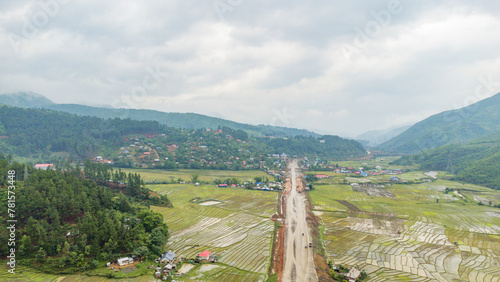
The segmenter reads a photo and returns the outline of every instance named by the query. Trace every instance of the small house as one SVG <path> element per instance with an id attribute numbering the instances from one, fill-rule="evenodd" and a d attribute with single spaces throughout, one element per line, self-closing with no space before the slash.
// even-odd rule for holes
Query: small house
<path id="1" fill-rule="evenodd" d="M 203 260 L 209 260 L 211 252 L 210 252 L 206 250 L 204 251 L 197 256 L 198 259 Z"/>
<path id="2" fill-rule="evenodd" d="M 361 270 L 358 269 L 354 267 L 350 269 L 350 270 L 346 276 L 349 282 L 355 282 L 361 274 Z"/>
<path id="3" fill-rule="evenodd" d="M 219 184 L 218 187 L 228 187 L 228 185 L 226 184 Z"/>
<path id="4" fill-rule="evenodd" d="M 118 265 L 121 266 L 133 263 L 134 262 L 133 258 L 127 257 L 123 258 L 118 259 Z"/>
<path id="5" fill-rule="evenodd" d="M 160 259 L 160 263 L 163 264 L 165 264 L 173 260 L 174 260 L 175 256 L 175 253 L 171 252 L 173 251 L 169 251 L 165 253 L 164 253 Z"/>

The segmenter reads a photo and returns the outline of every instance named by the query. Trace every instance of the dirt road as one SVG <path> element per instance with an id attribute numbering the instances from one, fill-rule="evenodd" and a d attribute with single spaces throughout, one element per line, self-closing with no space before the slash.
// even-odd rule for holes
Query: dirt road
<path id="1" fill-rule="evenodd" d="M 314 268 L 313 249 L 309 247 L 306 248 L 312 241 L 306 219 L 306 208 L 305 197 L 303 193 L 298 193 L 296 180 L 297 176 L 297 161 L 293 160 L 289 165 L 289 174 L 292 184 L 291 190 L 286 199 L 286 214 L 285 223 L 286 227 L 285 244 L 285 262 L 282 281 L 295 281 L 299 282 L 306 281 L 317 281 L 318 279 Z"/>

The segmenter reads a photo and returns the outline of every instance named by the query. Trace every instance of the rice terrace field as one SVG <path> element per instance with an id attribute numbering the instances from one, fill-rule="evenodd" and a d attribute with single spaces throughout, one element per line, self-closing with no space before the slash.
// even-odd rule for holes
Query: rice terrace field
<path id="1" fill-rule="evenodd" d="M 249 181 L 253 181 L 253 178 L 257 176 L 262 177 L 271 177 L 263 171 L 255 170 L 228 171 L 226 170 L 196 170 L 190 169 L 170 170 L 137 169 L 120 169 L 124 172 L 139 173 L 146 182 L 151 182 L 155 179 L 157 183 L 165 181 L 169 183 L 173 181 L 180 183 L 177 181 L 180 177 L 184 181 L 191 181 L 192 175 L 197 175 L 200 182 L 212 182 L 217 179 L 237 178 L 240 182 Z"/>
<path id="2" fill-rule="evenodd" d="M 205 250 L 215 252 L 220 258 L 216 264 L 197 266 L 180 279 L 183 280 L 236 281 L 266 281 L 270 261 L 274 223 L 269 219 L 277 210 L 277 192 L 256 191 L 239 188 L 218 188 L 214 185 L 196 186 L 189 184 L 171 184 L 169 185 L 148 185 L 157 193 L 167 195 L 173 204 L 174 208 L 151 207 L 154 211 L 162 213 L 170 231 L 171 235 L 167 244 L 167 249 L 175 252 L 179 257 L 195 258 L 197 254 Z"/>
<path id="3" fill-rule="evenodd" d="M 352 266 L 357 265 L 367 271 L 370 281 L 500 281 L 500 209 L 487 206 L 489 201 L 498 202 L 500 193 L 484 187 L 439 179 L 432 182 L 408 185 L 398 184 L 378 189 L 388 191 L 382 194 L 394 196 L 372 196 L 349 185 L 336 184 L 318 185 L 310 193 L 315 214 L 322 218 L 324 226 L 323 236 L 326 258 L 334 263 Z M 400 175 L 405 180 L 419 179 L 424 176 L 423 172 L 415 171 Z M 446 188 L 459 189 L 460 192 L 445 192 Z M 362 182 L 359 177 L 348 180 Z M 477 205 L 479 200 L 485 205 Z"/>

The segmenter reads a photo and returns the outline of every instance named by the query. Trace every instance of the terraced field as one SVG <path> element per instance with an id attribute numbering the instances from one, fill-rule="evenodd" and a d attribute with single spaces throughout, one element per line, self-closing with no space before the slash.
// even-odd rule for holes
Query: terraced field
<path id="1" fill-rule="evenodd" d="M 166 181 L 170 183 L 173 180 L 177 182 L 177 179 L 180 178 L 184 181 L 191 181 L 191 176 L 195 174 L 199 176 L 199 181 L 208 182 L 212 182 L 217 179 L 226 180 L 224 179 L 236 177 L 240 182 L 249 181 L 254 181 L 253 178 L 257 176 L 272 178 L 271 176 L 262 171 L 254 170 L 231 171 L 219 170 L 199 170 L 183 169 L 174 171 L 145 169 L 120 169 L 124 172 L 139 173 L 146 183 L 155 180 L 158 182 Z"/>
<path id="2" fill-rule="evenodd" d="M 221 256 L 214 269 L 194 269 L 181 279 L 200 279 L 222 281 L 265 281 L 270 262 L 271 242 L 274 226 L 270 218 L 276 211 L 277 205 L 277 193 L 269 192 L 246 190 L 239 188 L 218 188 L 214 186 L 197 186 L 186 184 L 188 185 L 152 185 L 148 187 L 160 194 L 168 194 L 174 208 L 152 207 L 153 210 L 162 213 L 169 227 L 171 235 L 167 247 L 181 257 L 195 258 L 197 254 L 205 250 L 209 250 Z M 220 201 L 220 203 L 212 205 L 201 205 L 203 200 Z"/>
<path id="3" fill-rule="evenodd" d="M 14 275 L 7 272 L 7 268 L 5 271 L 0 271 L 0 281 L 19 282 L 29 281 L 30 282 L 47 282 L 51 281 L 60 282 L 81 282 L 79 281 L 88 282 L 92 282 L 109 281 L 112 280 L 104 277 L 89 276 L 81 275 L 57 275 L 49 274 L 38 272 L 26 267 L 18 265 Z M 149 275 L 135 278 L 119 279 L 111 279 L 114 281 L 144 282 L 155 281 L 154 277 Z"/>
<path id="4" fill-rule="evenodd" d="M 321 217 L 325 228 L 323 236 L 328 259 L 336 264 L 357 265 L 365 269 L 369 275 L 369 281 L 449 281 L 453 280 L 482 281 L 500 281 L 500 210 L 486 205 L 480 206 L 474 197 L 479 195 L 486 202 L 498 203 L 499 192 L 478 186 L 442 180 L 438 180 L 434 182 L 415 185 L 394 185 L 386 189 L 393 193 L 395 197 L 385 197 L 369 196 L 362 192 L 354 192 L 349 185 L 318 185 L 310 193 L 316 214 Z M 402 176 L 408 180 L 420 178 L 421 172 L 413 172 Z M 463 198 L 451 192 L 445 193 L 445 187 L 460 189 Z M 349 210 L 347 206 L 339 203 L 339 199 L 357 207 L 360 211 Z"/>

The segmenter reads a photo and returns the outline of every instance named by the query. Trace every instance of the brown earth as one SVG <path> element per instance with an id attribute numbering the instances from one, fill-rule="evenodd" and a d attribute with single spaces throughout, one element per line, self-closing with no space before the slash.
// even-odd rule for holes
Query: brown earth
<path id="1" fill-rule="evenodd" d="M 284 223 L 284 219 L 285 215 L 280 212 L 286 213 L 286 201 L 284 201 L 284 192 L 280 192 L 278 198 L 278 213 L 273 215 L 271 219 L 273 222 L 281 224 L 281 227 L 275 228 L 273 247 L 271 259 L 271 264 L 268 272 L 269 276 L 278 273 L 278 281 L 280 281 L 283 273 L 284 262 L 285 242 L 285 235 L 286 227 Z"/>
<path id="2" fill-rule="evenodd" d="M 314 257 L 314 261 L 316 273 L 317 273 L 318 281 L 333 281 L 330 275 L 330 268 L 324 256 L 324 249 L 320 237 L 319 227 L 321 224 L 320 222 L 321 218 L 317 216 L 312 213 L 312 208 L 313 206 L 309 194 L 306 194 L 307 204 L 307 212 L 308 210 L 307 218 L 308 224 L 310 228 L 313 239 Z"/>
<path id="3" fill-rule="evenodd" d="M 359 208 L 352 204 L 344 200 L 338 200 L 336 201 L 343 205 L 347 207 L 350 211 L 354 211 L 358 212 L 362 211 Z"/>

